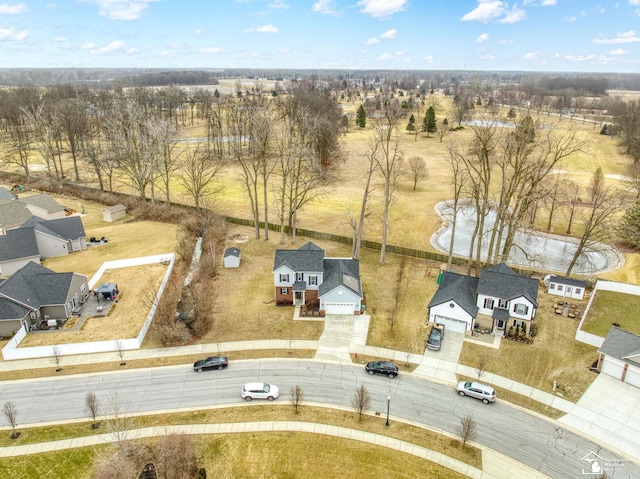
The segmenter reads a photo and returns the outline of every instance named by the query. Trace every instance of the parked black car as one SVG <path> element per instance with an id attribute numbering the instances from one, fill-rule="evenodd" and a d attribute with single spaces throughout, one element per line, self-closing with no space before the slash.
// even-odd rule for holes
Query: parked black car
<path id="1" fill-rule="evenodd" d="M 437 351 L 441 350 L 441 344 L 444 334 L 445 326 L 438 323 L 434 323 L 428 338 L 427 345 L 427 349 Z"/>
<path id="2" fill-rule="evenodd" d="M 228 361 L 227 357 L 221 356 L 213 356 L 194 362 L 194 370 L 197 372 L 201 372 L 205 370 L 217 369 L 220 370 L 226 368 L 228 365 Z"/>
<path id="3" fill-rule="evenodd" d="M 369 375 L 380 374 L 388 376 L 389 378 L 393 378 L 397 376 L 399 371 L 397 365 L 392 362 L 388 361 L 377 361 L 373 362 L 369 362 L 365 368 Z"/>

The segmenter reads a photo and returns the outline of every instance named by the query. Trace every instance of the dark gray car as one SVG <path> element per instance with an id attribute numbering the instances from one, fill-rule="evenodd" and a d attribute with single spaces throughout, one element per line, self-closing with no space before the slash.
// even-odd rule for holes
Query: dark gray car
<path id="1" fill-rule="evenodd" d="M 220 370 L 226 368 L 228 365 L 228 361 L 227 357 L 221 356 L 213 356 L 194 362 L 194 370 L 197 372 L 201 372 L 205 370 L 209 370 L 214 369 Z"/>

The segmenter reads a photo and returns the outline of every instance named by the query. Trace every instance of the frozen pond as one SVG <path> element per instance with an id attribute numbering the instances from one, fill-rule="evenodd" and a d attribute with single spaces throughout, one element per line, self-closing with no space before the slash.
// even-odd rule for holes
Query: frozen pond
<path id="1" fill-rule="evenodd" d="M 564 274 L 568 267 L 577 249 L 577 245 L 557 235 L 548 235 L 539 233 L 517 232 L 515 239 L 516 247 L 512 247 L 508 260 L 509 265 L 531 268 L 548 270 Z M 582 274 L 591 274 L 616 268 L 618 264 L 616 251 L 604 244 L 597 248 L 589 248 L 581 255 L 571 273 Z M 458 212 L 453 254 L 459 257 L 468 257 L 470 242 L 475 224 L 475 206 L 461 206 Z M 447 224 L 432 236 L 432 244 L 443 253 L 448 253 L 451 236 L 451 221 L 453 214 L 451 203 L 443 202 L 436 205 L 436 209 Z M 482 257 L 486 260 L 488 245 L 495 222 L 496 212 L 492 210 L 485 220 L 485 230 L 483 240 Z"/>

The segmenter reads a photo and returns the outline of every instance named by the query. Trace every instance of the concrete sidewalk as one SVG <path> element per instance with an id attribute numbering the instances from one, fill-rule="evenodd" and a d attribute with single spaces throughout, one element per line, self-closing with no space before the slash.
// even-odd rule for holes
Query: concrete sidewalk
<path id="1" fill-rule="evenodd" d="M 324 424 L 290 421 L 267 421 L 261 422 L 226 423 L 218 424 L 196 424 L 153 427 L 131 430 L 126 433 L 127 440 L 162 436 L 172 434 L 189 434 L 193 435 L 250 433 L 280 431 L 319 434 L 369 443 L 378 446 L 385 447 L 430 461 L 474 479 L 501 479 L 509 477 L 540 479 L 548 477 L 495 452 L 474 444 L 482 450 L 482 470 L 440 453 L 411 443 L 386 436 L 348 428 Z M 73 448 L 86 447 L 115 442 L 113 434 L 99 434 L 96 435 L 50 442 L 0 448 L 0 457 L 12 457 L 56 451 Z"/>

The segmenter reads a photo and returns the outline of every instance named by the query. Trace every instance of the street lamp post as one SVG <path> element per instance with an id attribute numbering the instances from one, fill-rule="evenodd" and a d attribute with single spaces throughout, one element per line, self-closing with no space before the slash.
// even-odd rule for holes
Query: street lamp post
<path id="1" fill-rule="evenodd" d="M 389 422 L 389 418 L 390 404 L 391 396 L 388 396 L 387 399 L 387 412 L 386 427 L 389 427 L 390 423 Z"/>

